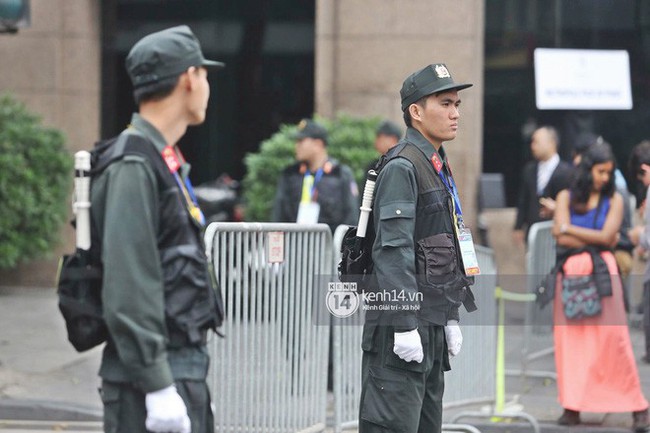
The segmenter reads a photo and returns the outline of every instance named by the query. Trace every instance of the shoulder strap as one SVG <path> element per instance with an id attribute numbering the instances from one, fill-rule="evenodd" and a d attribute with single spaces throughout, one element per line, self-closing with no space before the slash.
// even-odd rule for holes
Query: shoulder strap
<path id="1" fill-rule="evenodd" d="M 423 152 L 414 145 L 407 142 L 403 149 L 397 153 L 396 157 L 402 157 L 410 161 L 415 167 L 419 193 L 431 190 L 436 186 L 436 180 L 438 175 L 436 174 L 430 161 L 426 157 Z"/>
<path id="2" fill-rule="evenodd" d="M 98 145 L 94 151 L 95 155 L 91 172 L 91 176 L 97 175 L 107 168 L 113 162 L 120 159 L 124 156 L 124 151 L 128 135 L 124 130 L 112 143 L 108 142 Z"/>

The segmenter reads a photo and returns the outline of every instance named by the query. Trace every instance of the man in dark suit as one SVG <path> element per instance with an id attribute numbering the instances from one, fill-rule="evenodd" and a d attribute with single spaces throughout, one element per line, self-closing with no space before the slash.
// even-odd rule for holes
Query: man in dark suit
<path id="1" fill-rule="evenodd" d="M 542 126 L 533 133 L 531 141 L 531 151 L 535 160 L 528 163 L 523 170 L 517 210 L 517 216 L 513 234 L 515 241 L 524 245 L 530 226 L 537 222 L 550 219 L 552 215 L 552 210 L 545 209 L 540 203 L 545 198 L 555 199 L 558 192 L 569 187 L 571 180 L 572 166 L 565 161 L 561 161 L 557 151 L 559 142 L 557 130 L 549 126 Z"/>

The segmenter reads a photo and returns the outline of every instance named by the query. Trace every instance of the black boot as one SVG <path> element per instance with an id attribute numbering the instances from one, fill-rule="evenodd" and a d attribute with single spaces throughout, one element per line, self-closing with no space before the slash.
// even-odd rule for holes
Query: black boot
<path id="1" fill-rule="evenodd" d="M 633 426 L 632 428 L 635 433 L 644 433 L 650 431 L 650 419 L 648 409 L 645 410 L 633 412 Z"/>
<path id="2" fill-rule="evenodd" d="M 558 418 L 557 423 L 564 426 L 574 426 L 580 424 L 580 412 L 568 409 L 565 409 L 562 415 Z"/>

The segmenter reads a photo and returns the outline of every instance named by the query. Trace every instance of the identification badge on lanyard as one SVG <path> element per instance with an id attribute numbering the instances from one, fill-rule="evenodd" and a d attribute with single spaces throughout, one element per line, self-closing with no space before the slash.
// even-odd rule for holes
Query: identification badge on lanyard
<path id="1" fill-rule="evenodd" d="M 309 202 L 305 203 L 300 203 L 296 222 L 300 224 L 314 224 L 318 223 L 319 215 L 320 211 L 320 207 L 319 203 L 315 202 Z"/>
<path id="2" fill-rule="evenodd" d="M 466 276 L 472 276 L 481 274 L 476 255 L 472 235 L 470 229 L 464 226 L 456 230 L 462 259 Z"/>

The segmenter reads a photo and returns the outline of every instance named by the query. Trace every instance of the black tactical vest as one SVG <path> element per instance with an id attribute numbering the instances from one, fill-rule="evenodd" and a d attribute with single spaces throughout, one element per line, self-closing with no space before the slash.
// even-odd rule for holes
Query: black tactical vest
<path id="1" fill-rule="evenodd" d="M 401 142 L 389 155 L 388 159 L 397 158 L 405 158 L 414 165 L 418 188 L 414 241 L 416 257 L 416 276 L 419 290 L 423 293 L 423 299 L 418 317 L 431 323 L 445 325 L 450 318 L 451 310 L 459 307 L 463 303 L 468 312 L 477 310 L 473 295 L 469 287 L 474 282 L 474 278 L 465 276 L 460 250 L 453 226 L 453 197 L 434 169 L 432 163 L 416 145 L 409 142 Z"/>
<path id="2" fill-rule="evenodd" d="M 222 323 L 224 316 L 221 294 L 210 264 L 206 257 L 203 236 L 203 226 L 193 218 L 186 207 L 184 196 L 174 176 L 167 167 L 161 155 L 150 141 L 141 135 L 129 132 L 122 149 L 115 148 L 109 157 L 111 161 L 120 158 L 124 155 L 137 155 L 146 159 L 155 174 L 158 190 L 159 209 L 157 241 L 164 281 L 165 301 L 165 315 L 170 347 L 206 344 L 208 329 L 216 330 Z"/>

